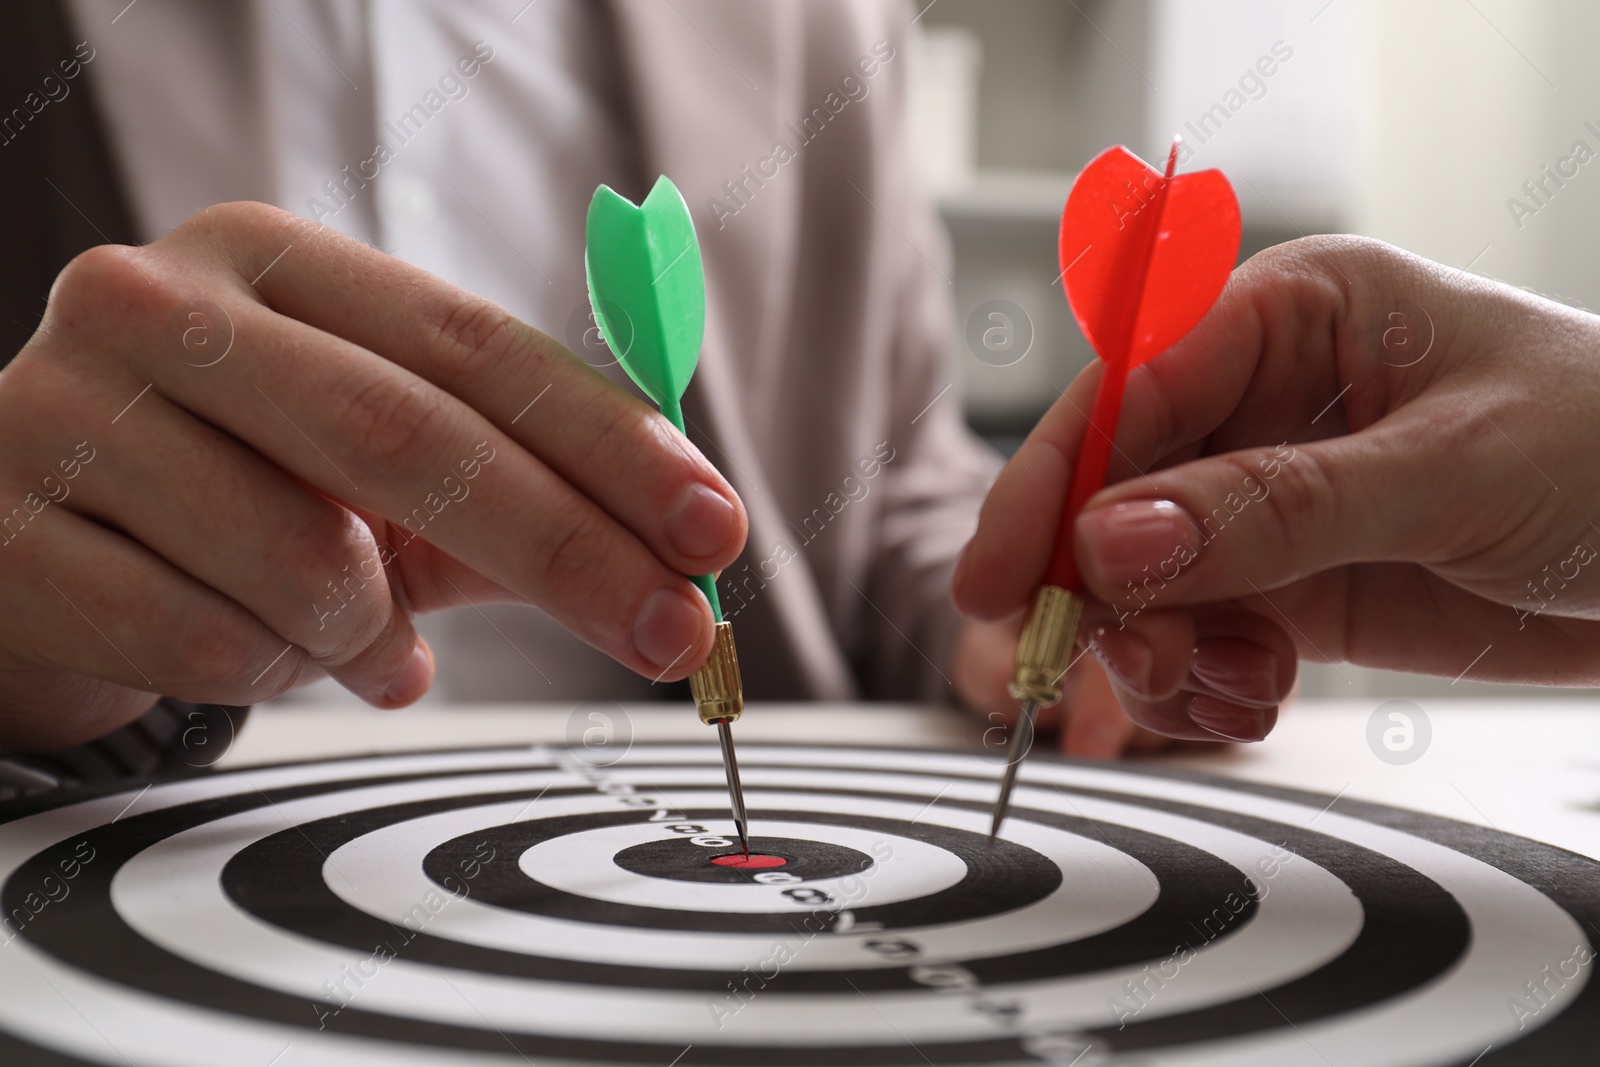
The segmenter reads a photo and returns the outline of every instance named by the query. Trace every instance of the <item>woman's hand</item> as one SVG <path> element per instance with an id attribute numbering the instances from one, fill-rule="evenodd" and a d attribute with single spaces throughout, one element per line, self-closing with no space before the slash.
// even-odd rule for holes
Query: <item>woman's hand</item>
<path id="1" fill-rule="evenodd" d="M 1108 487 L 1089 501 L 1074 527 L 1077 559 L 1094 598 L 1082 631 L 1135 722 L 1170 737 L 1256 739 L 1266 736 L 1294 679 L 1296 657 L 1486 680 L 1561 685 L 1600 684 L 1600 507 L 1600 318 L 1355 237 L 1300 240 L 1262 253 L 1238 269 L 1215 308 L 1188 338 L 1131 375 Z M 977 619 L 1002 620 L 1020 614 L 1045 571 L 1060 508 L 1100 371 L 1098 364 L 1080 375 L 1022 446 L 993 489 L 954 580 L 957 606 Z"/>

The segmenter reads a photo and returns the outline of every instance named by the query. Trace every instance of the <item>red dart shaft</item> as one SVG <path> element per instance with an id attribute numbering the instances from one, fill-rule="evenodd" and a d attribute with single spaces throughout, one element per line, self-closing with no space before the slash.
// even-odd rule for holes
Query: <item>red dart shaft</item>
<path id="1" fill-rule="evenodd" d="M 1179 146 L 1176 140 L 1170 150 L 1164 176 L 1144 210 L 1153 212 L 1143 253 L 1134 262 L 1135 274 L 1126 286 L 1116 334 L 1108 346 L 1105 371 L 1097 389 L 1089 423 L 1074 468 L 1057 533 L 1057 541 L 1044 583 L 1075 593 L 1082 592 L 1082 579 L 1077 567 L 1073 542 L 1075 521 L 1087 500 L 1104 487 L 1129 371 L 1129 359 L 1140 306 L 1143 300 L 1150 259 L 1161 230 L 1162 214 L 1166 205 L 1167 182 L 1174 174 Z"/>

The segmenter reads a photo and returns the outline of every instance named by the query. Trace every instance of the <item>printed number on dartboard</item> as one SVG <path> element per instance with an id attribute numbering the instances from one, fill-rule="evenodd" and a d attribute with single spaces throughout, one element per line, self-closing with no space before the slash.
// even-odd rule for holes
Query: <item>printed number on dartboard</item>
<path id="1" fill-rule="evenodd" d="M 985 1016 L 996 1025 L 1007 1028 L 1015 1026 L 1023 1013 L 1022 1002 L 1014 999 L 999 999 L 985 994 L 979 979 L 971 970 L 957 963 L 923 963 L 910 966 L 907 973 L 912 981 L 941 993 L 969 997 L 968 1007 L 975 1013 Z M 909 960 L 921 954 L 920 945 L 908 939 L 871 939 L 863 942 L 864 947 L 888 960 Z"/>
<path id="2" fill-rule="evenodd" d="M 779 871 L 763 871 L 752 876 L 752 880 L 758 883 L 768 885 L 779 885 L 795 883 L 802 881 L 800 877 L 791 873 Z"/>
<path id="3" fill-rule="evenodd" d="M 834 898 L 826 892 L 815 888 L 805 887 L 793 889 L 784 890 L 783 895 L 798 904 L 813 907 L 823 907 L 834 903 Z"/>
<path id="4" fill-rule="evenodd" d="M 714 848 L 720 848 L 731 847 L 733 843 L 730 839 L 709 833 L 704 826 L 697 824 L 680 823 L 666 826 L 665 829 L 670 833 L 687 837 L 691 844 L 703 847 Z"/>
<path id="5" fill-rule="evenodd" d="M 637 793 L 634 786 L 620 783 L 608 783 L 596 787 L 601 794 L 611 796 L 624 806 L 641 809 L 654 809 L 647 818 L 648 822 L 656 823 L 667 822 L 682 822 L 685 818 L 684 812 L 664 808 L 665 799 Z M 695 832 L 701 833 L 705 832 L 703 827 Z"/>
<path id="6" fill-rule="evenodd" d="M 862 942 L 864 948 L 888 960 L 908 960 L 921 955 L 922 949 L 916 942 L 903 939 L 869 939 Z"/>

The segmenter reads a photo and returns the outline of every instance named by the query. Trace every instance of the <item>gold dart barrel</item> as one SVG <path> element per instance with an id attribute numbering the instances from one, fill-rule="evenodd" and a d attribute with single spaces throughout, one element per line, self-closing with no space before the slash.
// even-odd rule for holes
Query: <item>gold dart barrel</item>
<path id="1" fill-rule="evenodd" d="M 736 721 L 743 712 L 742 682 L 731 622 L 723 621 L 716 623 L 713 648 L 706 662 L 689 677 L 690 685 L 700 719 L 708 725 Z"/>
<path id="2" fill-rule="evenodd" d="M 1014 699 L 1044 707 L 1052 706 L 1061 699 L 1063 678 L 1070 663 L 1084 605 L 1080 597 L 1060 587 L 1045 585 L 1038 590 L 1030 617 L 1020 637 L 1008 690 Z"/>

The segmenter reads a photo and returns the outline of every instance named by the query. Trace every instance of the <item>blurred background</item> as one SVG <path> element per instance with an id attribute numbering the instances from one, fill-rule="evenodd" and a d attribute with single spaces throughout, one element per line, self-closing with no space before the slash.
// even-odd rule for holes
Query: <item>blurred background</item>
<path id="1" fill-rule="evenodd" d="M 922 41 L 918 87 L 922 147 L 955 254 L 956 353 L 966 383 L 968 421 L 999 447 L 1009 451 L 1092 354 L 1073 320 L 1058 282 L 1055 231 L 1075 170 L 1105 146 L 1122 142 L 1159 167 L 1175 133 L 1196 148 L 1185 169 L 1224 168 L 1239 193 L 1244 223 L 1242 258 L 1272 244 L 1319 232 L 1353 232 L 1380 238 L 1437 261 L 1505 281 L 1583 308 L 1600 304 L 1600 106 L 1600 70 L 1591 51 L 1600 34 L 1600 6 L 1585 0 L 938 0 L 915 0 Z M 1304 665 L 1301 693 L 1314 697 L 1574 695 L 1574 691 L 1503 686 L 1335 666 Z"/>

